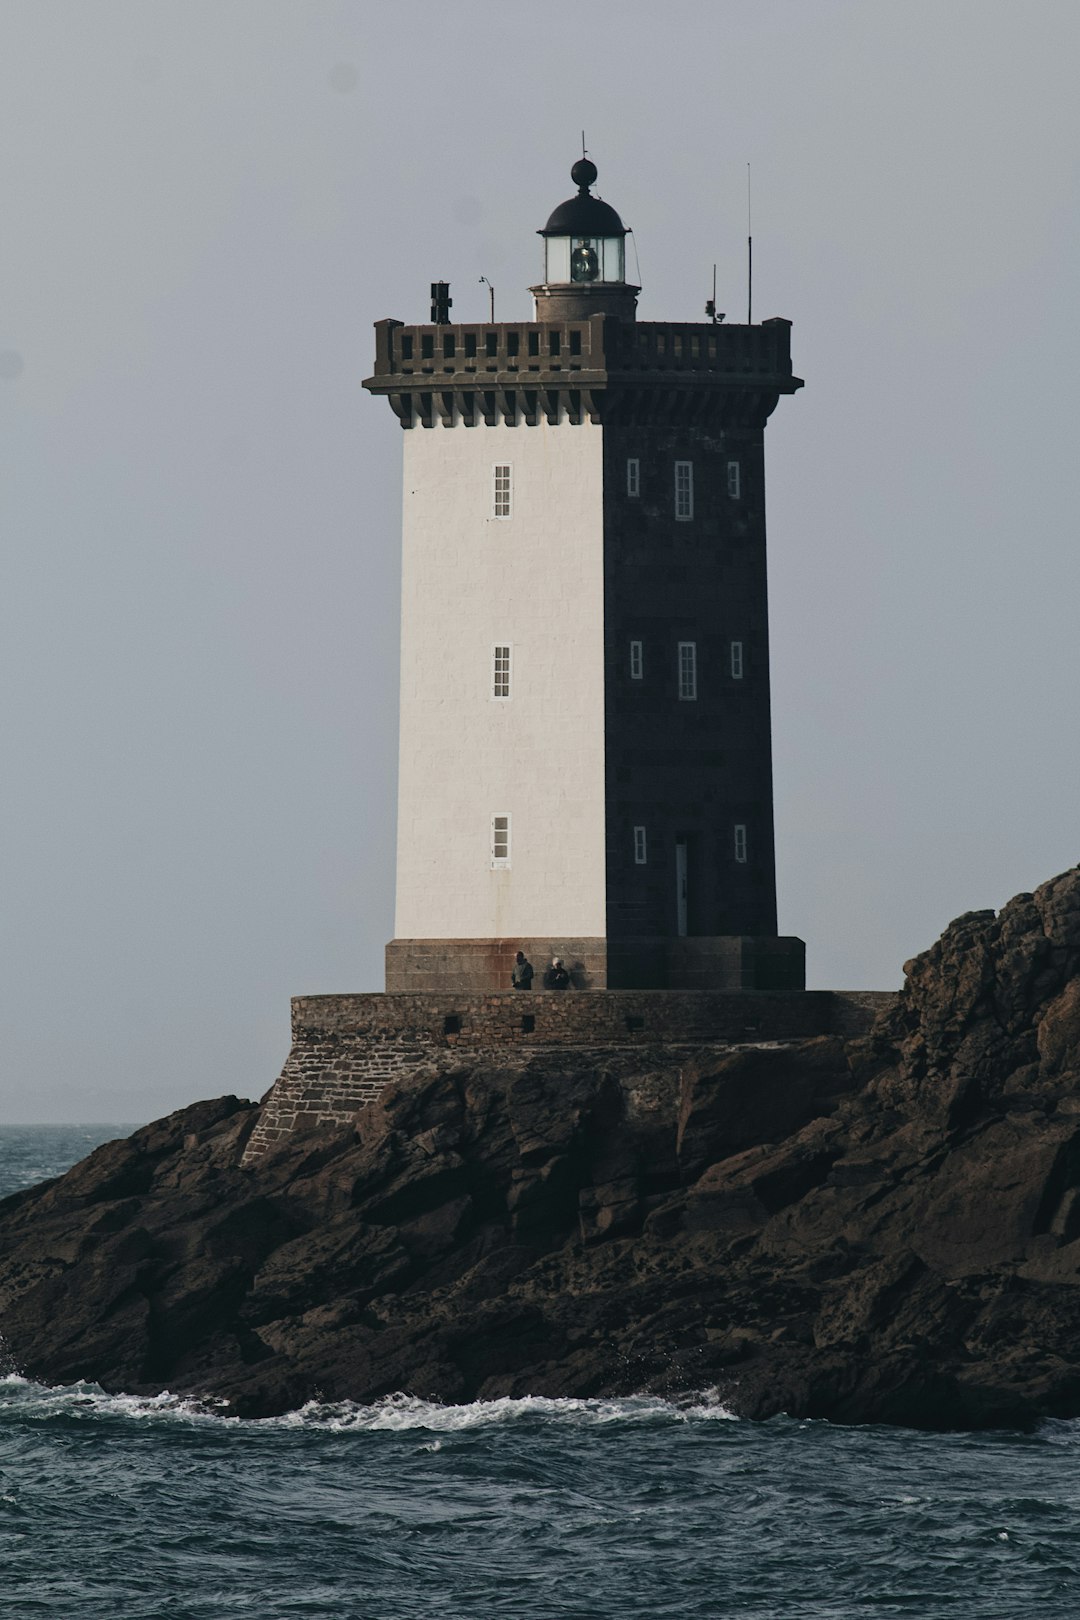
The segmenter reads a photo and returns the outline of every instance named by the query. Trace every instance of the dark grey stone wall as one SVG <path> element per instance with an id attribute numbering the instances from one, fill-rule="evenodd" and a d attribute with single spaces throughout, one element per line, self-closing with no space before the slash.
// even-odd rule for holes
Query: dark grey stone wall
<path id="1" fill-rule="evenodd" d="M 620 991 L 582 994 L 571 991 L 472 995 L 385 994 L 296 997 L 292 1004 L 292 1048 L 281 1075 L 268 1094 L 244 1157 L 249 1163 L 293 1131 L 347 1123 L 392 1080 L 412 1073 L 434 1058 L 453 1051 L 517 1062 L 539 1048 L 575 1049 L 595 1056 L 628 1049 L 784 1041 L 835 1033 L 849 1036 L 867 1031 L 877 1014 L 894 1004 L 895 994 L 813 992 L 779 993 Z"/>
<path id="2" fill-rule="evenodd" d="M 689 936 L 776 935 L 776 919 L 762 427 L 738 425 L 726 427 L 605 425 L 605 659 L 608 937 L 674 936 L 676 929 L 676 841 L 686 840 Z M 693 516 L 687 521 L 675 517 L 675 461 L 690 461 L 693 469 Z M 697 697 L 679 700 L 678 643 L 696 644 Z M 635 863 L 633 828 L 647 828 L 647 864 Z M 640 468 L 640 495 L 627 494 L 626 464 L 633 457 Z M 642 678 L 631 678 L 630 642 L 642 643 Z M 746 827 L 746 863 L 735 860 L 735 825 Z M 742 643 L 742 678 L 732 676 L 731 642 Z M 728 494 L 728 462 L 739 463 L 739 496 Z"/>
<path id="3" fill-rule="evenodd" d="M 481 993 L 511 989 L 516 952 L 522 950 L 534 967 L 536 990 L 545 987 L 545 975 L 557 955 L 568 970 L 574 990 L 650 988 L 688 990 L 802 990 L 805 985 L 805 948 L 801 939 L 774 936 L 666 937 L 656 935 L 640 938 L 395 939 L 386 946 L 386 992 Z"/>

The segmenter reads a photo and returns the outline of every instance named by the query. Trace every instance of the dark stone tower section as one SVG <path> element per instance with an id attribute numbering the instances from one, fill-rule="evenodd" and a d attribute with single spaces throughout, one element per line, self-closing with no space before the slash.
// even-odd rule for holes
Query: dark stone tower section
<path id="1" fill-rule="evenodd" d="M 801 941 L 776 939 L 763 440 L 764 424 L 780 396 L 802 386 L 790 371 L 790 322 L 776 319 L 755 327 L 609 323 L 605 333 L 611 377 L 604 408 L 605 512 L 605 646 L 608 953 L 608 985 L 669 984 L 685 988 L 733 981 L 743 987 L 796 988 L 803 984 L 804 955 Z"/>

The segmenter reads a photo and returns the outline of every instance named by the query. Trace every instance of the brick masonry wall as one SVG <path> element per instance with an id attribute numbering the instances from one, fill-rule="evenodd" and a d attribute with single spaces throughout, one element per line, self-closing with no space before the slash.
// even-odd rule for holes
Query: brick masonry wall
<path id="1" fill-rule="evenodd" d="M 267 1096 L 243 1160 L 248 1164 L 294 1130 L 347 1123 L 390 1082 L 451 1051 L 521 1058 L 536 1048 L 577 1048 L 594 1053 L 660 1045 L 726 1044 L 799 1039 L 826 1034 L 858 1036 L 896 999 L 892 993 L 601 991 L 586 993 L 494 993 L 487 995 L 379 994 L 301 997 L 292 1001 L 292 1048 L 282 1073 Z"/>

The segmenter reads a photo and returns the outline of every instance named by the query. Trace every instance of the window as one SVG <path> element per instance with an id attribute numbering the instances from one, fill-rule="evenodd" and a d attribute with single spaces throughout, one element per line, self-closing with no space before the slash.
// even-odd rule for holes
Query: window
<path id="1" fill-rule="evenodd" d="M 493 497 L 492 516 L 497 519 L 508 519 L 511 515 L 511 466 L 507 464 L 496 464 L 493 468 Z"/>
<path id="2" fill-rule="evenodd" d="M 511 695 L 511 646 L 503 644 L 494 646 L 492 653 L 492 698 L 498 700 L 508 700 Z"/>
<path id="3" fill-rule="evenodd" d="M 627 460 L 626 466 L 627 486 L 626 490 L 628 497 L 637 498 L 640 494 L 640 462 L 638 458 L 632 458 Z"/>
<path id="4" fill-rule="evenodd" d="M 498 814 L 492 816 L 491 831 L 491 868 L 510 868 L 510 814 Z"/>
<path id="5" fill-rule="evenodd" d="M 643 679 L 643 643 L 639 640 L 630 640 L 630 679 L 639 681 Z"/>
<path id="6" fill-rule="evenodd" d="M 747 864 L 747 828 L 745 824 L 735 824 L 734 829 L 734 860 L 740 864 Z"/>
<path id="7" fill-rule="evenodd" d="M 647 846 L 646 827 L 636 825 L 633 829 L 634 851 L 634 858 L 635 864 L 642 865 L 647 864 Z"/>
<path id="8" fill-rule="evenodd" d="M 727 491 L 730 498 L 739 499 L 741 495 L 741 467 L 738 460 L 729 460 L 727 464 Z"/>
<path id="9" fill-rule="evenodd" d="M 730 645 L 730 667 L 732 679 L 742 680 L 744 672 L 743 647 L 742 641 L 732 641 Z"/>
<path id="10" fill-rule="evenodd" d="M 678 643 L 678 695 L 680 700 L 687 701 L 697 700 L 697 692 L 696 643 L 687 641 Z"/>
<path id="11" fill-rule="evenodd" d="M 676 461 L 675 466 L 675 516 L 677 520 L 690 520 L 693 516 L 693 464 L 689 461 Z"/>

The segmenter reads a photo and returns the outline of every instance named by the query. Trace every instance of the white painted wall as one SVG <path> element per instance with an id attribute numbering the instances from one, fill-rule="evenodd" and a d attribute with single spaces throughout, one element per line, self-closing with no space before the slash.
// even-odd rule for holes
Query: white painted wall
<path id="1" fill-rule="evenodd" d="M 413 428 L 404 432 L 402 656 L 396 938 L 602 936 L 605 932 L 602 428 L 597 424 Z M 508 641 L 513 647 L 513 696 L 506 703 L 490 699 L 492 645 Z M 507 811 L 513 816 L 511 869 L 491 870 L 490 817 Z M 513 466 L 513 517 L 492 518 L 492 466 L 499 461 Z"/>

